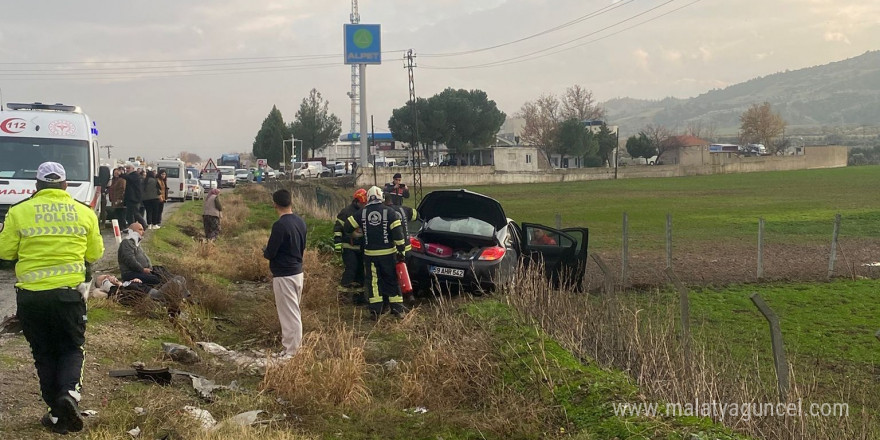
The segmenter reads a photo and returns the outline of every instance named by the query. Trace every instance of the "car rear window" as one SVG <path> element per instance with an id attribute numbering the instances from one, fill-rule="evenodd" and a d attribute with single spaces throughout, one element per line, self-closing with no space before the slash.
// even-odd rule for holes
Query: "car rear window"
<path id="1" fill-rule="evenodd" d="M 490 224 L 484 221 L 472 217 L 462 218 L 433 217 L 425 224 L 425 230 L 432 232 L 442 232 L 463 234 L 489 238 L 493 237 L 496 229 Z"/>

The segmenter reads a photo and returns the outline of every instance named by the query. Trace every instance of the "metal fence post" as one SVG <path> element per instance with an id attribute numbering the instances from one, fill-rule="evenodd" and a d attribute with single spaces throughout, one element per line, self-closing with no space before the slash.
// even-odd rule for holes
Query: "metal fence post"
<path id="1" fill-rule="evenodd" d="M 556 229 L 562 229 L 562 218 L 560 213 L 556 213 L 555 215 Z"/>
<path id="2" fill-rule="evenodd" d="M 758 247 L 757 270 L 757 279 L 760 280 L 763 278 L 764 271 L 763 258 L 763 241 L 764 229 L 764 219 L 759 217 L 758 228 Z"/>
<path id="3" fill-rule="evenodd" d="M 623 288 L 625 288 L 627 283 L 628 271 L 628 215 L 625 211 L 623 214 L 622 235 L 622 268 L 621 283 Z"/>
<path id="4" fill-rule="evenodd" d="M 771 335 L 771 342 L 777 379 L 780 402 L 786 402 L 789 388 L 789 369 L 785 354 L 784 345 L 781 329 L 778 316 L 774 312 L 764 301 L 756 291 L 749 297 L 755 305 L 768 321 Z"/>
<path id="5" fill-rule="evenodd" d="M 830 255 L 829 260 L 828 277 L 829 279 L 833 277 L 835 261 L 836 261 L 836 255 L 838 240 L 841 216 L 838 212 L 835 216 Z"/>
<path id="6" fill-rule="evenodd" d="M 591 256 L 597 264 L 603 273 L 604 277 L 604 292 L 609 295 L 614 293 L 614 283 L 613 276 L 610 271 L 608 267 L 600 255 L 596 253 L 592 253 Z"/>
<path id="7" fill-rule="evenodd" d="M 689 291 L 677 276 L 672 268 L 668 267 L 665 271 L 667 277 L 674 285 L 679 294 L 681 329 L 681 341 L 685 359 L 685 374 L 689 374 L 691 365 L 690 340 L 691 342 L 689 320 Z"/>
<path id="8" fill-rule="evenodd" d="M 672 219 L 671 214 L 667 213 L 666 216 L 666 267 L 668 268 L 672 267 Z"/>

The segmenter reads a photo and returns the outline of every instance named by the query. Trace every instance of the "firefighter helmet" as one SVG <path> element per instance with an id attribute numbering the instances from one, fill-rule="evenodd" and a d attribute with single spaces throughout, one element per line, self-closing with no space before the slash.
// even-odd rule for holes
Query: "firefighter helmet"
<path id="1" fill-rule="evenodd" d="M 383 194 L 382 190 L 378 187 L 376 186 L 372 186 L 367 192 L 366 194 L 369 201 L 378 200 L 383 200 Z"/>
<path id="2" fill-rule="evenodd" d="M 367 192 L 364 188 L 360 188 L 355 191 L 355 192 L 353 196 L 353 199 L 358 202 L 362 204 L 366 204 L 367 202 Z"/>

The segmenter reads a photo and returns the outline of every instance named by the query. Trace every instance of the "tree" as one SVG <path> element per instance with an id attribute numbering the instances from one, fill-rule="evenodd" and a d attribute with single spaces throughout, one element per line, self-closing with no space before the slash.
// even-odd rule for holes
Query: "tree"
<path id="1" fill-rule="evenodd" d="M 684 134 L 711 141 L 716 141 L 717 125 L 714 121 L 706 122 L 699 120 L 688 122 L 688 124 Z"/>
<path id="2" fill-rule="evenodd" d="M 202 161 L 201 157 L 197 154 L 185 151 L 181 151 L 178 156 L 182 162 L 189 164 L 201 163 Z"/>
<path id="3" fill-rule="evenodd" d="M 611 164 L 613 157 L 611 157 L 618 143 L 617 134 L 610 131 L 607 124 L 603 123 L 596 135 L 598 146 L 598 156 L 602 159 L 603 163 Z"/>
<path id="4" fill-rule="evenodd" d="M 672 151 L 680 147 L 680 142 L 673 138 L 670 132 L 666 127 L 660 125 L 648 124 L 640 133 L 645 134 L 650 141 L 652 146 L 657 150 L 657 162 L 659 162 L 664 153 Z"/>
<path id="5" fill-rule="evenodd" d="M 272 109 L 268 115 L 264 120 L 260 129 L 255 138 L 252 150 L 254 157 L 262 159 L 267 159 L 270 164 L 280 164 L 282 160 L 282 141 L 288 137 L 288 131 L 285 125 L 280 111 L 273 105 Z"/>
<path id="6" fill-rule="evenodd" d="M 626 149 L 630 156 L 634 158 L 644 158 L 647 165 L 647 159 L 657 154 L 657 151 L 646 134 L 644 132 L 640 132 L 638 137 L 634 135 L 627 139 L 626 145 Z"/>
<path id="7" fill-rule="evenodd" d="M 784 144 L 774 144 L 772 139 L 783 133 L 787 123 L 779 113 L 772 112 L 771 105 L 765 101 L 762 105 L 754 104 L 740 116 L 741 127 L 740 128 L 740 137 L 744 143 L 761 143 L 773 153 L 778 153 L 784 149 Z"/>
<path id="8" fill-rule="evenodd" d="M 408 101 L 404 106 L 392 110 L 392 114 L 388 122 L 388 126 L 394 139 L 406 142 L 413 143 L 415 139 L 415 135 L 413 129 L 415 120 L 414 111 L 416 110 L 412 101 Z M 419 117 L 418 132 L 419 138 L 417 142 L 425 144 L 432 143 L 437 137 L 433 130 L 429 130 L 426 122 L 431 115 L 431 110 L 425 98 L 417 98 L 416 103 Z"/>
<path id="9" fill-rule="evenodd" d="M 428 99 L 426 119 L 427 131 L 433 133 L 436 141 L 445 144 L 449 150 L 455 152 L 460 164 L 462 156 L 478 148 L 492 145 L 495 140 L 495 136 L 506 118 L 505 114 L 498 109 L 494 101 L 488 99 L 487 94 L 480 90 L 469 90 L 448 88 Z"/>
<path id="10" fill-rule="evenodd" d="M 554 141 L 556 138 L 556 132 L 561 118 L 558 99 L 554 95 L 550 94 L 541 96 L 533 102 L 526 102 L 521 108 L 517 116 L 524 119 L 525 123 L 520 136 L 522 141 L 536 146 L 544 152 L 548 157 L 553 153 Z"/>
<path id="11" fill-rule="evenodd" d="M 582 122 L 578 119 L 572 118 L 561 123 L 556 131 L 556 138 L 554 142 L 554 149 L 560 154 L 564 156 L 584 156 L 586 153 L 586 131 Z"/>
<path id="12" fill-rule="evenodd" d="M 315 156 L 315 152 L 332 144 L 337 140 L 341 132 L 341 121 L 339 117 L 329 112 L 329 102 L 323 99 L 321 94 L 314 87 L 310 92 L 308 97 L 304 98 L 295 116 L 294 122 L 290 124 L 289 129 L 291 136 L 302 141 L 302 150 L 309 150 L 311 158 Z"/>
<path id="13" fill-rule="evenodd" d="M 561 102 L 562 110 L 561 115 L 564 120 L 573 118 L 582 121 L 593 119 L 603 119 L 605 116 L 605 111 L 597 106 L 594 102 L 592 91 L 586 89 L 578 85 L 573 85 L 566 90 L 562 97 Z"/>

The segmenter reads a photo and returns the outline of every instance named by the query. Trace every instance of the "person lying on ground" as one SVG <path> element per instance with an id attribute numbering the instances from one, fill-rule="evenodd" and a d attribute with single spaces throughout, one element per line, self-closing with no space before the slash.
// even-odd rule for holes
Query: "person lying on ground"
<path id="1" fill-rule="evenodd" d="M 152 300 L 162 303 L 168 308 L 169 313 L 177 313 L 181 301 L 189 296 L 183 277 L 177 276 L 157 289 L 145 285 L 140 279 L 136 278 L 129 281 L 122 281 L 109 274 L 103 274 L 95 277 L 95 287 L 91 296 L 98 298 L 110 298 L 126 306 L 133 306 L 143 299 L 148 297 Z"/>

